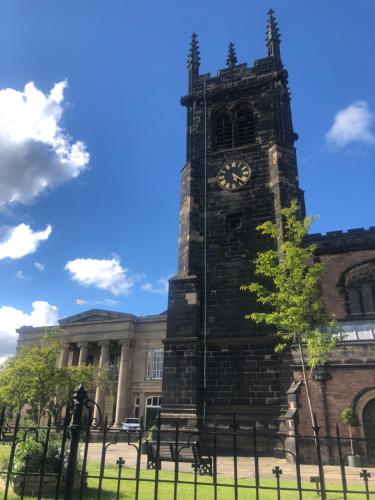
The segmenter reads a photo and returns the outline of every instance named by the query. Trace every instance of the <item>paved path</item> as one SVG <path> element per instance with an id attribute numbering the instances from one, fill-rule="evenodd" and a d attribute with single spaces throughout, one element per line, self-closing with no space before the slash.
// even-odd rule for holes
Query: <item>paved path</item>
<path id="1" fill-rule="evenodd" d="M 287 463 L 285 459 L 260 457 L 259 464 L 260 478 L 266 479 L 273 478 L 272 470 L 277 464 L 282 470 L 282 478 L 286 480 L 296 480 L 296 469 L 294 464 Z M 106 461 L 107 464 L 115 464 L 117 459 L 121 456 L 125 459 L 125 466 L 131 468 L 135 468 L 136 462 L 136 452 L 135 448 L 124 443 L 119 443 L 108 447 Z M 250 458 L 238 457 L 238 477 L 241 479 L 254 479 L 254 458 Z M 223 456 L 219 456 L 217 460 L 218 468 L 218 474 L 227 477 L 234 477 L 234 467 L 233 458 Z M 323 467 L 327 483 L 341 483 L 340 467 L 327 465 Z M 356 483 L 364 483 L 359 475 L 362 470 L 361 468 L 345 467 L 347 482 L 351 484 Z M 310 476 L 318 476 L 318 467 L 314 465 L 301 465 L 301 471 L 302 481 L 310 482 Z M 92 442 L 89 446 L 88 459 L 91 461 L 100 462 L 101 456 L 101 444 Z M 371 478 L 369 482 L 370 487 L 374 489 L 375 483 L 375 468 L 366 468 L 371 474 Z M 163 470 L 174 471 L 174 462 L 163 462 L 162 465 Z M 180 463 L 179 468 L 180 472 L 192 472 L 190 464 Z M 141 467 L 146 470 L 146 456 L 142 454 Z"/>

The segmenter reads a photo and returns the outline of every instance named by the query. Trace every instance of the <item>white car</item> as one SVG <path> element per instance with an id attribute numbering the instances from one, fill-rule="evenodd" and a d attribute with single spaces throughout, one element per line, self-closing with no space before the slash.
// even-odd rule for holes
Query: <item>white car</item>
<path id="1" fill-rule="evenodd" d="M 140 420 L 141 419 L 132 417 L 133 418 L 126 418 L 123 423 L 122 426 L 122 430 L 127 431 L 135 431 L 140 430 Z"/>

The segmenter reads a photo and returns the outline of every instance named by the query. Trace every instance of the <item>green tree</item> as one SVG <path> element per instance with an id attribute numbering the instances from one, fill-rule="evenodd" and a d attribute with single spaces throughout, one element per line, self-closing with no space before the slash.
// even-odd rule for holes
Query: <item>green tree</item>
<path id="1" fill-rule="evenodd" d="M 308 231 L 315 218 L 311 217 L 300 218 L 298 204 L 294 199 L 290 206 L 281 210 L 282 218 L 281 225 L 268 221 L 258 226 L 257 230 L 275 241 L 274 249 L 258 253 L 255 262 L 255 273 L 261 281 L 243 285 L 241 289 L 255 294 L 258 303 L 264 306 L 264 312 L 253 312 L 245 316 L 249 320 L 275 327 L 277 339 L 276 352 L 280 352 L 294 345 L 298 346 L 311 418 L 313 423 L 313 413 L 306 371 L 306 363 L 311 369 L 326 362 L 329 353 L 336 345 L 336 329 L 334 317 L 326 311 L 322 298 L 321 285 L 322 263 L 315 258 L 316 244 L 305 244 Z M 306 346 L 307 358 L 305 359 L 304 346 Z"/>
<path id="2" fill-rule="evenodd" d="M 4 405 L 13 413 L 18 411 L 26 404 L 31 405 L 31 415 L 38 424 L 44 412 L 48 411 L 53 412 L 57 407 L 68 399 L 76 387 L 82 382 L 89 391 L 98 385 L 106 387 L 110 383 L 111 375 L 109 370 L 99 370 L 92 366 L 77 366 L 62 368 L 58 366 L 62 345 L 59 332 L 55 330 L 51 330 L 44 335 L 39 343 L 27 345 L 15 356 L 8 359 L 0 370 L 0 405 Z"/>
<path id="3" fill-rule="evenodd" d="M 341 419 L 344 424 L 348 425 L 350 438 L 351 448 L 352 455 L 355 455 L 354 450 L 354 446 L 352 432 L 352 426 L 354 426 L 358 424 L 357 416 L 353 408 L 349 407 L 347 407 L 342 410 L 340 415 Z"/>

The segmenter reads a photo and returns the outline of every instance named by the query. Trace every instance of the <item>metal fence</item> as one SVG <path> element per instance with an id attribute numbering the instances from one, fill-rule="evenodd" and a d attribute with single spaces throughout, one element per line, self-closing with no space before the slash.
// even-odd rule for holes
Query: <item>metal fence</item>
<path id="1" fill-rule="evenodd" d="M 180 427 L 179 421 L 164 423 L 159 415 L 152 431 L 144 429 L 129 431 L 110 428 L 106 419 L 93 418 L 94 403 L 88 399 L 82 385 L 71 400 L 42 426 L 36 427 L 22 424 L 20 415 L 10 421 L 4 409 L 0 415 L 0 453 L 3 457 L 1 471 L 3 500 L 9 500 L 16 493 L 20 498 L 89 499 L 113 499 L 130 498 L 146 500 L 189 498 L 194 499 L 255 499 L 272 498 L 305 499 L 318 497 L 322 499 L 339 498 L 375 498 L 375 489 L 372 480 L 372 454 L 375 444 L 365 440 L 342 437 L 337 427 L 335 436 L 321 436 L 316 420 L 311 436 L 274 435 L 256 426 L 240 426 L 235 415 L 231 426 L 225 428 L 214 426 L 193 430 Z M 349 467 L 350 456 L 362 459 L 362 467 Z"/>

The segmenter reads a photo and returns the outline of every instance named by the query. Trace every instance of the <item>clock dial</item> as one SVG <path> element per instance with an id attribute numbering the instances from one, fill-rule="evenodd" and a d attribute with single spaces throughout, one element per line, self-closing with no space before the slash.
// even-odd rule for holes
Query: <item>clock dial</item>
<path id="1" fill-rule="evenodd" d="M 227 190 L 234 191 L 238 190 L 242 187 L 249 181 L 251 173 L 251 169 L 247 163 L 241 160 L 232 160 L 227 162 L 223 167 L 219 169 L 217 176 L 217 181 L 220 187 Z"/>

